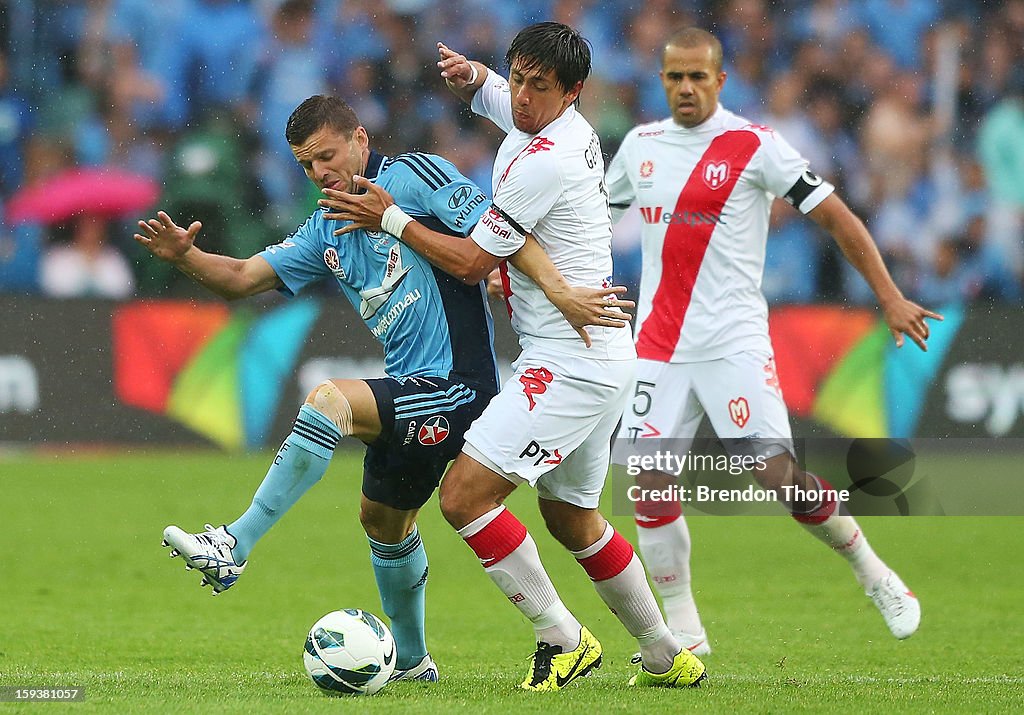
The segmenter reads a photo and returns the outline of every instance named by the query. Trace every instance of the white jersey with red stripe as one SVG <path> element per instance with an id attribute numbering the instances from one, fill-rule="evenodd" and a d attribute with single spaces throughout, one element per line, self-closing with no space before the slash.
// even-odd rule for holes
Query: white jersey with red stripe
<path id="1" fill-rule="evenodd" d="M 833 187 L 810 172 L 806 161 L 781 137 L 768 127 L 755 125 L 719 106 L 715 113 L 699 126 L 684 129 L 670 118 L 631 129 L 611 163 L 606 178 L 614 217 L 636 201 L 641 209 L 643 266 L 636 321 L 636 350 L 641 358 L 666 362 L 692 362 L 712 360 L 748 350 L 771 351 L 767 325 L 767 305 L 761 291 L 771 202 L 781 196 L 807 214 L 833 191 Z"/>
<path id="2" fill-rule="evenodd" d="M 586 119 L 571 106 L 536 135 L 519 131 L 513 123 L 508 82 L 492 70 L 472 99 L 472 111 L 488 118 L 507 133 L 496 156 L 493 173 L 494 199 L 492 206 L 472 232 L 471 238 L 491 255 L 507 257 L 524 245 L 526 233 L 532 234 L 571 286 L 608 287 L 612 286 L 611 221 L 604 181 L 604 164 L 598 137 Z M 597 359 L 625 360 L 635 358 L 635 349 L 627 330 L 593 326 L 587 328 L 594 347 L 587 349 L 579 336 L 534 282 L 511 266 L 503 264 L 502 275 L 512 322 L 524 350 L 531 345 Z"/>

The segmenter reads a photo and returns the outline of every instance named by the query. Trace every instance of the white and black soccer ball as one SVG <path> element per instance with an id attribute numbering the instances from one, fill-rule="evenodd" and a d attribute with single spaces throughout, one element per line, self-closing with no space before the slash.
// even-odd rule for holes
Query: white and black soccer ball
<path id="1" fill-rule="evenodd" d="M 306 671 L 319 688 L 328 694 L 373 695 L 384 687 L 395 670 L 396 648 L 393 636 L 388 628 L 379 618 L 368 612 L 357 609 L 344 609 L 326 614 L 312 626 L 306 640 L 303 659 Z"/>

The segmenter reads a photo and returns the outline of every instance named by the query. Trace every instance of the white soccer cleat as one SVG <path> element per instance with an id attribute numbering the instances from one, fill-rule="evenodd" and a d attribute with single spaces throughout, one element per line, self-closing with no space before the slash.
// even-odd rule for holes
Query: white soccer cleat
<path id="1" fill-rule="evenodd" d="M 436 664 L 428 653 L 420 662 L 411 668 L 403 670 L 396 669 L 388 682 L 399 681 L 410 681 L 437 682 L 439 678 Z"/>
<path id="2" fill-rule="evenodd" d="M 895 637 L 902 640 L 908 638 L 916 632 L 920 623 L 921 611 L 919 601 L 896 574 L 890 571 L 886 576 L 875 583 L 868 595 L 881 613 L 889 629 Z"/>
<path id="3" fill-rule="evenodd" d="M 247 562 L 236 563 L 230 549 L 237 544 L 236 539 L 227 532 L 224 525 L 215 528 L 207 523 L 204 533 L 191 534 L 173 525 L 166 527 L 163 533 L 163 545 L 173 547 L 170 553 L 171 559 L 181 555 L 186 565 L 186 570 L 196 569 L 204 574 L 200 586 L 212 585 L 214 595 L 221 593 L 232 586 L 244 570 Z"/>
<path id="4" fill-rule="evenodd" d="M 673 631 L 672 634 L 676 639 L 681 647 L 686 649 L 697 656 L 704 656 L 712 654 L 712 649 L 705 630 L 703 628 L 698 635 L 689 634 L 681 631 Z"/>

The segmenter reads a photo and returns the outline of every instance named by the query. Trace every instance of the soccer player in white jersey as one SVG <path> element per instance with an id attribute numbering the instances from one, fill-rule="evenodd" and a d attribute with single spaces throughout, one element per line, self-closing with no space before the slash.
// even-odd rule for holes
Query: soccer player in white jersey
<path id="1" fill-rule="evenodd" d="M 575 555 L 607 605 L 639 643 L 643 663 L 630 685 L 687 686 L 699 684 L 705 676 L 704 664 L 676 642 L 663 619 L 641 563 L 628 542 L 599 514 L 598 505 L 608 466 L 610 440 L 632 382 L 636 351 L 628 334 L 610 312 L 607 326 L 590 327 L 588 348 L 539 289 L 526 277 L 503 264 L 502 271 L 511 318 L 523 348 L 513 375 L 466 435 L 465 445 L 442 483 L 440 500 L 443 513 L 477 555 L 491 579 L 534 626 L 538 644 L 523 689 L 556 691 L 601 664 L 601 644 L 561 602 L 525 527 L 502 503 L 520 483 L 537 488 L 540 510 L 552 535 Z M 360 181 L 368 193 L 357 196 L 325 192 L 354 226 L 381 226 L 441 268 L 471 283 L 482 279 L 532 233 L 570 285 L 592 287 L 611 286 L 611 225 L 603 179 L 603 160 L 598 139 L 590 124 L 576 111 L 575 102 L 590 71 L 590 51 L 585 41 L 573 28 L 550 22 L 531 26 L 518 33 L 508 50 L 509 80 L 440 44 L 440 67 L 450 89 L 507 133 L 493 165 L 494 203 L 468 240 L 450 240 L 409 219 L 379 188 Z"/>
<path id="2" fill-rule="evenodd" d="M 754 473 L 760 485 L 777 490 L 785 483 L 817 492 L 831 488 L 824 479 L 802 471 L 794 459 L 788 413 L 779 389 L 767 323 L 767 305 L 760 288 L 764 266 L 770 204 L 780 196 L 827 230 L 873 289 L 897 346 L 902 346 L 905 334 L 924 351 L 929 332 L 925 319 L 942 317 L 905 299 L 892 280 L 865 226 L 825 182 L 810 171 L 806 161 L 772 129 L 752 124 L 717 103 L 724 81 L 721 44 L 710 32 L 690 27 L 672 36 L 664 50 L 661 76 L 672 117 L 632 129 L 611 162 L 606 179 L 614 218 L 637 202 L 644 218 L 642 233 L 643 266 L 636 326 L 639 367 L 614 448 L 613 461 L 618 465 L 669 437 L 689 444 L 704 414 L 729 448 L 759 450 L 767 465 Z M 662 599 L 669 625 L 683 644 L 699 655 L 711 652 L 690 587 L 690 538 L 679 504 L 638 503 L 635 507 L 640 549 Z M 834 498 L 787 503 L 793 518 L 850 562 L 856 578 L 880 610 L 890 631 L 900 640 L 914 634 L 920 620 L 920 607 L 914 595 L 872 550 L 854 518 L 838 509 Z M 672 478 L 657 472 L 646 472 L 637 477 L 642 486 L 665 486 Z M 659 432 L 662 439 L 644 439 Z"/>

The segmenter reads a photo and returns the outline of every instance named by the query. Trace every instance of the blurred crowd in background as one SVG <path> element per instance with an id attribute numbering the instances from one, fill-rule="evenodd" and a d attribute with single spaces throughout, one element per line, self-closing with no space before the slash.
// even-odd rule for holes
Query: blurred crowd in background
<path id="1" fill-rule="evenodd" d="M 182 225 L 201 219 L 200 246 L 243 258 L 288 235 L 315 207 L 316 194 L 292 156 L 282 132 L 291 110 L 310 94 L 336 93 L 352 104 L 376 148 L 387 155 L 415 149 L 443 154 L 487 191 L 500 132 L 465 109 L 445 88 L 435 67 L 437 40 L 504 73 L 503 54 L 516 31 L 531 22 L 553 19 L 578 27 L 593 47 L 593 73 L 583 92 L 582 109 L 599 134 L 608 159 L 631 126 L 669 115 L 658 75 L 661 48 L 671 30 L 690 23 L 710 29 L 723 41 L 728 77 L 720 100 L 728 109 L 775 128 L 810 161 L 812 170 L 832 181 L 871 230 L 903 292 L 931 306 L 985 300 L 1020 303 L 1024 267 L 1024 0 L 977 2 L 966 0 L 517 0 L 42 0 L 0 0 L 0 292 L 72 297 L 193 296 L 200 290 L 133 243 L 133 222 L 163 208 Z M 870 293 L 816 226 L 777 200 L 763 289 L 771 302 L 870 301 Z M 616 281 L 637 284 L 640 217 L 628 215 L 616 228 Z M 114 167 L 127 183 L 96 180 L 72 196 L 69 171 Z M 149 182 L 160 199 L 133 211 L 129 190 Z"/>

